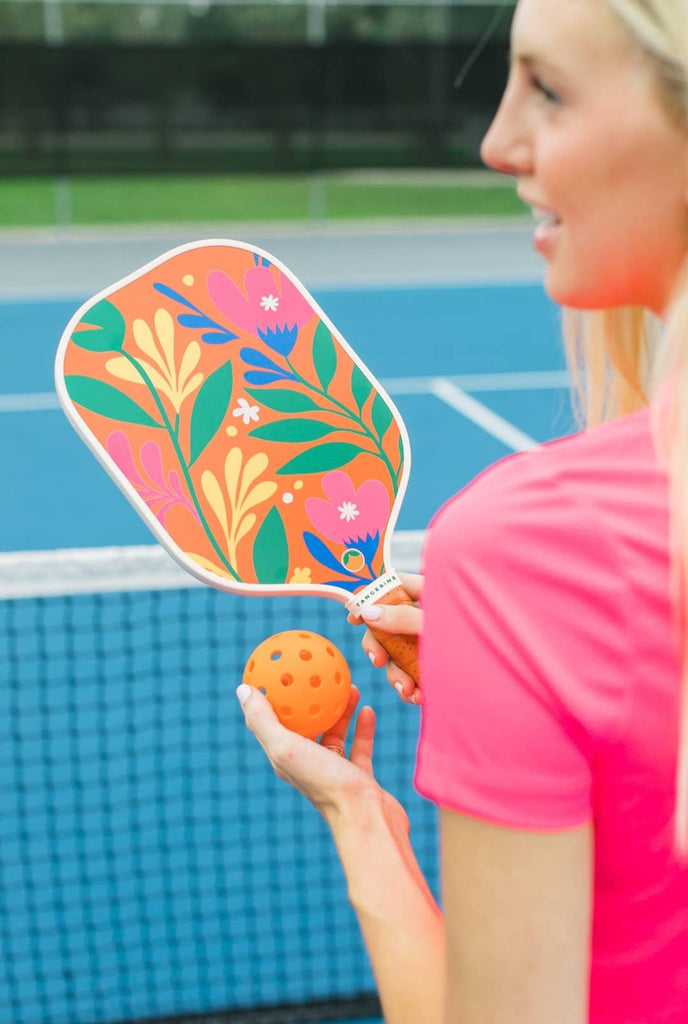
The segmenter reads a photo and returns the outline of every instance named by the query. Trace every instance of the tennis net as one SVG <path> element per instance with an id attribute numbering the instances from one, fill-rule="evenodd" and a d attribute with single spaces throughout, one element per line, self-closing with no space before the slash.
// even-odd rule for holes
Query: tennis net
<path id="1" fill-rule="evenodd" d="M 0 791 L 0 890 L 5 911 L 0 916 L 0 1019 L 22 1024 L 183 1019 L 313 1021 L 341 1020 L 378 1014 L 373 980 L 329 833 L 315 811 L 273 775 L 263 754 L 245 727 L 233 692 L 249 653 L 266 635 L 301 626 L 327 635 L 346 655 L 365 702 L 375 705 L 379 721 L 376 759 L 378 778 L 407 806 L 421 866 L 436 888 L 435 815 L 412 790 L 418 710 L 400 703 L 360 651 L 360 637 L 337 602 L 313 598 L 240 598 L 200 586 L 155 545 L 131 548 L 0 554 L 0 688 L 5 756 Z M 399 570 L 418 568 L 421 534 L 398 534 L 393 559 Z"/>

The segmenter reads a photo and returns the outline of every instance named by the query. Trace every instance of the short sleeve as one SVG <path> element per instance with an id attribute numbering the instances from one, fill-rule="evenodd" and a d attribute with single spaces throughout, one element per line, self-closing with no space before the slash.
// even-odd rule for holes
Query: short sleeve
<path id="1" fill-rule="evenodd" d="M 489 470 L 443 508 L 429 528 L 424 554 L 424 629 L 421 641 L 422 719 L 416 774 L 417 790 L 441 805 L 508 826 L 544 830 L 574 827 L 593 817 L 593 763 L 598 744 L 609 740 L 620 725 L 628 654 L 624 585 L 612 542 L 593 510 L 582 505 L 551 469 L 544 450 L 511 457 Z"/>

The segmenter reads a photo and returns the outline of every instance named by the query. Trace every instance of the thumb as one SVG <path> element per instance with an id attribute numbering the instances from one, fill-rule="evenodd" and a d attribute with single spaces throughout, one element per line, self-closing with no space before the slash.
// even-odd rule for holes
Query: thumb
<path id="1" fill-rule="evenodd" d="M 242 682 L 236 689 L 236 694 L 244 714 L 246 725 L 254 734 L 267 753 L 271 741 L 282 728 L 275 712 L 264 694 L 255 687 Z"/>

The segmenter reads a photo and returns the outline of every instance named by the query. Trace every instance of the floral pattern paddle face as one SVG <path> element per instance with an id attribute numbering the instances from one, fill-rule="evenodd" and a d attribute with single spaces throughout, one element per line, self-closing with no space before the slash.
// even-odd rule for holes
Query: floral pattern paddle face
<path id="1" fill-rule="evenodd" d="M 393 403 L 299 281 L 277 259 L 245 243 L 214 240 L 176 248 L 101 293 L 78 310 L 63 335 L 56 360 L 56 389 L 70 421 L 166 549 L 192 574 L 214 587 L 247 593 L 315 593 L 349 602 L 354 595 L 378 595 L 380 578 L 390 574 L 389 545 L 410 470 L 407 432 Z"/>

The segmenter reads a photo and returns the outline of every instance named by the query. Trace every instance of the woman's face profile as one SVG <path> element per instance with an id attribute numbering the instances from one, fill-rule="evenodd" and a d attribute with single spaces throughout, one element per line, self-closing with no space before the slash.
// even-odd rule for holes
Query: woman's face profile
<path id="1" fill-rule="evenodd" d="M 545 283 L 549 295 L 560 304 L 589 309 L 641 304 L 661 315 L 668 304 L 688 248 L 688 131 L 668 115 L 660 100 L 653 65 L 603 0 L 519 0 L 512 26 L 510 72 L 502 102 L 482 145 L 484 163 L 517 179 L 519 196 L 534 209 L 537 223 L 533 242 L 546 261 Z"/>

